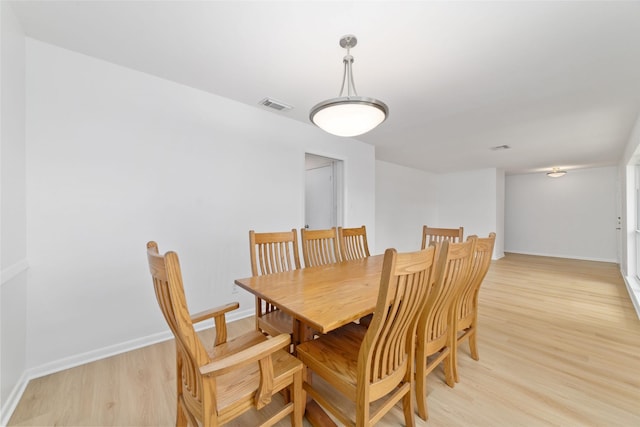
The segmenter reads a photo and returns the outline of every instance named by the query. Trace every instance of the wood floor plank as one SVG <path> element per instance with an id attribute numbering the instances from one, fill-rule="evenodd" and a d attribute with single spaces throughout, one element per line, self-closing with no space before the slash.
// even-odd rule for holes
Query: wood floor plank
<path id="1" fill-rule="evenodd" d="M 442 369 L 436 369 L 428 378 L 429 422 L 416 418 L 418 426 L 636 426 L 640 425 L 640 324 L 629 298 L 617 264 L 511 254 L 493 263 L 481 289 L 478 336 L 479 361 L 471 360 L 467 343 L 461 346 L 459 360 L 460 382 L 452 389 L 445 385 Z M 10 421 L 9 426 L 64 425 L 102 426 L 173 425 L 175 418 L 174 342 L 168 341 L 33 380 L 29 384 Z M 378 424 L 382 426 L 403 425 L 402 409 L 395 408 Z M 253 318 L 247 318 L 230 324 L 229 332 L 231 336 L 254 327 Z M 230 425 L 243 426 L 255 424 L 255 418 L 245 417 Z M 202 336 L 211 343 L 212 331 L 204 331 Z"/>

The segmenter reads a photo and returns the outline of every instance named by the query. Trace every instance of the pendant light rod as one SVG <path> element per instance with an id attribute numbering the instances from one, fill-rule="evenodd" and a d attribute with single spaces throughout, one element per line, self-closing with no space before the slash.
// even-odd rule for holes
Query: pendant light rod
<path id="1" fill-rule="evenodd" d="M 350 48 L 357 46 L 357 38 L 352 35 L 346 35 L 341 38 L 340 42 L 340 46 L 347 49 L 347 53 L 343 59 L 344 67 L 342 85 L 338 97 L 343 97 L 345 81 L 347 82 L 347 97 L 357 96 L 353 75 L 352 66 L 354 59 L 352 55 L 350 55 Z"/>

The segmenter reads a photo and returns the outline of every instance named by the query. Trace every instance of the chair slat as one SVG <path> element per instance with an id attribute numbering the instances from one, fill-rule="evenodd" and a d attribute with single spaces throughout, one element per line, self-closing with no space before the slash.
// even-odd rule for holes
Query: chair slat
<path id="1" fill-rule="evenodd" d="M 317 230 L 301 229 L 301 240 L 303 256 L 306 267 L 312 267 L 325 265 L 340 262 L 340 255 L 338 247 L 338 237 L 337 230 L 334 226 L 333 228 L 324 230 Z"/>
<path id="2" fill-rule="evenodd" d="M 433 243 L 435 244 L 439 244 L 445 241 L 448 241 L 452 243 L 459 243 L 463 241 L 464 227 L 454 228 L 437 228 L 424 225 L 422 235 L 422 247 L 423 249 Z"/>
<path id="3" fill-rule="evenodd" d="M 365 258 L 370 256 L 367 239 L 366 228 L 364 225 L 357 228 L 345 228 L 339 227 L 338 230 L 339 242 L 342 261 L 352 260 Z"/>

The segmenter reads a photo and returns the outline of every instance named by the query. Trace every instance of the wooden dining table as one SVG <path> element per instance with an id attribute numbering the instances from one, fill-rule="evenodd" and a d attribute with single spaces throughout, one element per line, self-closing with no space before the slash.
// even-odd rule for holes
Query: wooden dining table
<path id="1" fill-rule="evenodd" d="M 260 298 L 274 305 L 291 316 L 293 320 L 293 342 L 297 344 L 313 339 L 313 335 L 319 333 L 324 334 L 370 314 L 375 310 L 377 299 L 384 255 L 377 255 L 362 259 L 290 271 L 235 280 L 237 285 Z M 312 401 L 307 404 L 306 415 L 312 425 L 332 425 L 331 421 L 317 404 Z"/>

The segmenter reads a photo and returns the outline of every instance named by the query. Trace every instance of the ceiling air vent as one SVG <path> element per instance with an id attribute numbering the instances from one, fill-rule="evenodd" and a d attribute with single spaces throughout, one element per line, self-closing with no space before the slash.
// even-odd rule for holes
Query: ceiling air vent
<path id="1" fill-rule="evenodd" d="M 293 107 L 282 102 L 275 100 L 271 98 L 265 98 L 259 102 L 259 104 L 272 109 L 279 111 L 287 111 L 293 109 Z"/>

